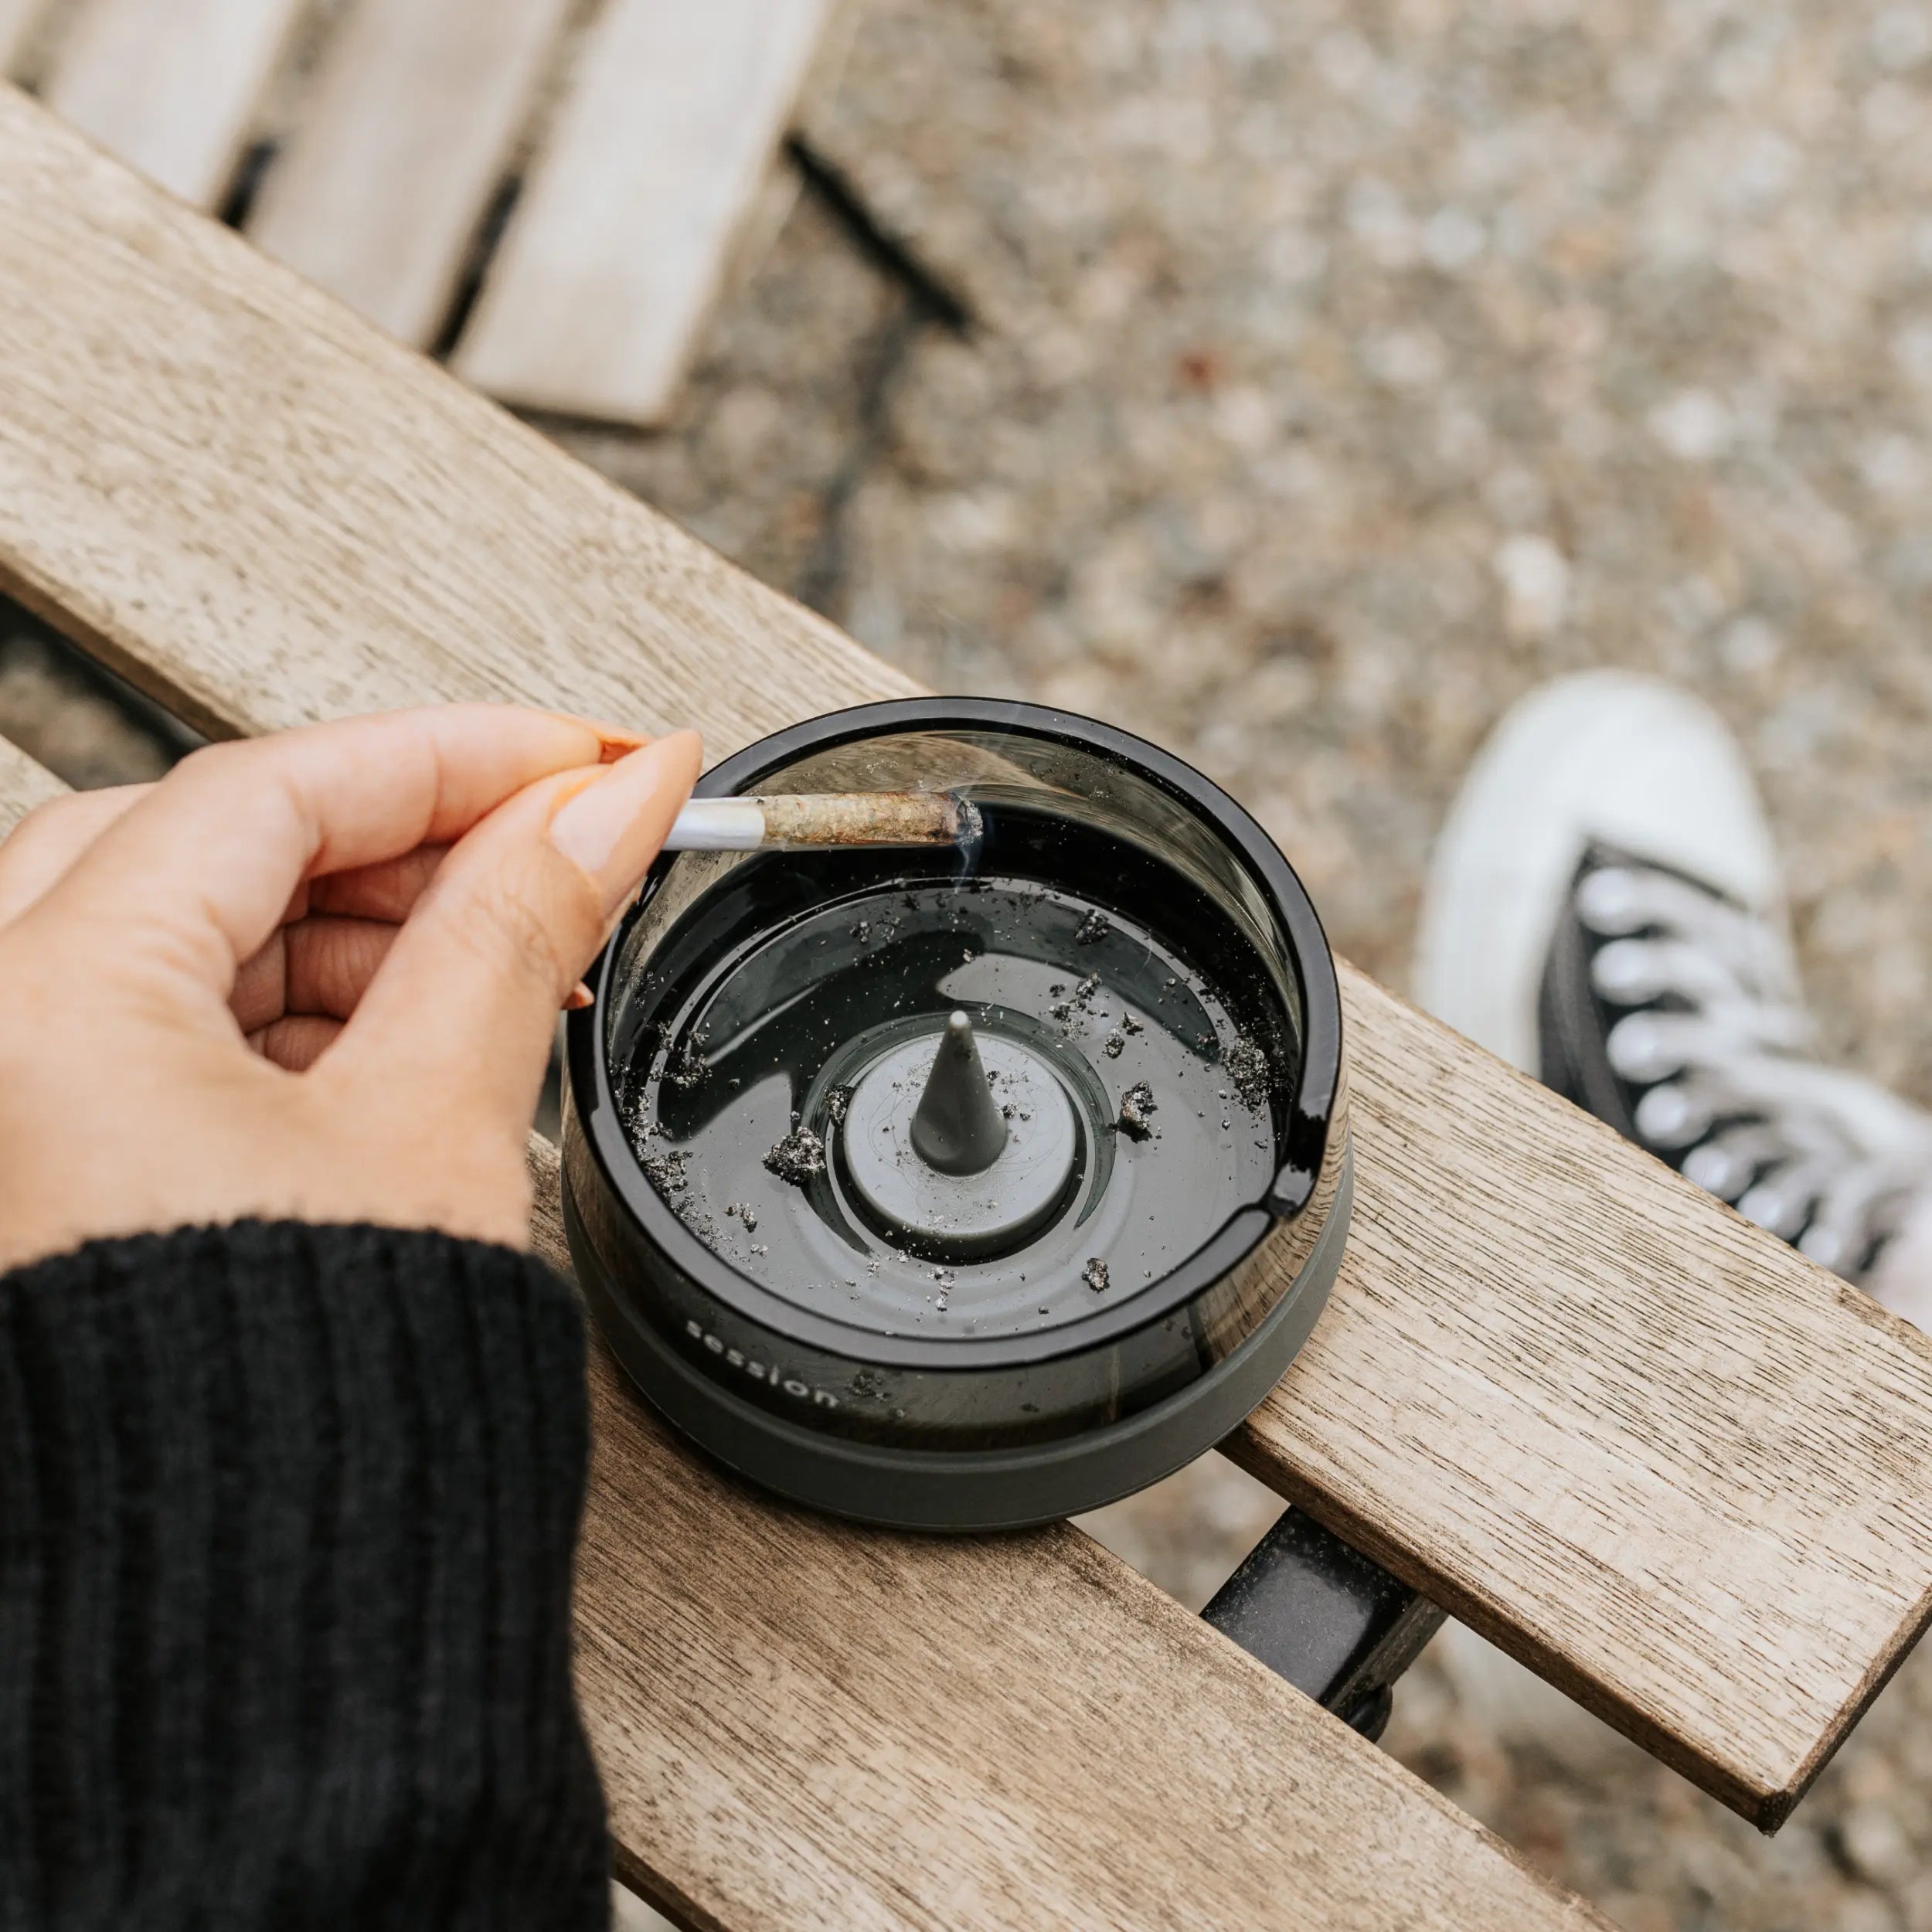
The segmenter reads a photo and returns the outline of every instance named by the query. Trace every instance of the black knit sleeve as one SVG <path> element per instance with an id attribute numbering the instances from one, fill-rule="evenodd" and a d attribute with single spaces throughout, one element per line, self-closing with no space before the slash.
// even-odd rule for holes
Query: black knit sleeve
<path id="1" fill-rule="evenodd" d="M 604 1927 L 609 1915 L 601 1796 L 574 1704 L 570 1672 L 570 1577 L 588 1449 L 582 1320 L 569 1289 L 531 1257 L 421 1232 L 256 1223 L 104 1242 L 0 1277 L 0 1927 L 79 1932 L 80 1928 Z"/>

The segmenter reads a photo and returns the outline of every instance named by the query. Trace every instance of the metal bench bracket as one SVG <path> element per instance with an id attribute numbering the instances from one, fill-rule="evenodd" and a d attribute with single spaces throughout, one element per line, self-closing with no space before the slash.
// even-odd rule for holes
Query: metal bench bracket
<path id="1" fill-rule="evenodd" d="M 1392 1708 L 1393 1682 L 1415 1658 L 1444 1619 L 1442 1611 L 1298 1510 L 1291 1506 L 1202 1611 L 1205 1621 L 1372 1741 L 1381 1735 Z"/>

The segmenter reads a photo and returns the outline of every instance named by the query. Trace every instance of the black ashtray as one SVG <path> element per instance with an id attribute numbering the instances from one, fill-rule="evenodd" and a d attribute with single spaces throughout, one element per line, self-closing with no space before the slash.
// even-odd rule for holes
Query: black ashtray
<path id="1" fill-rule="evenodd" d="M 1352 1192 L 1338 984 L 1318 920 L 1294 872 L 1247 813 L 1192 768 L 1141 740 L 1083 718 L 1020 703 L 945 699 L 872 705 L 815 719 L 752 745 L 706 775 L 702 795 L 946 788 L 974 802 L 985 830 L 971 850 L 690 852 L 661 859 L 590 977 L 595 1002 L 569 1019 L 563 1204 L 579 1280 L 615 1352 L 647 1398 L 730 1467 L 789 1497 L 867 1522 L 949 1530 L 1018 1526 L 1087 1509 L 1158 1479 L 1215 1444 L 1259 1403 L 1304 1342 L 1329 1293 L 1345 1237 Z M 962 1056 L 992 1101 L 992 1146 L 962 1158 L 912 1130 L 944 1050 Z"/>

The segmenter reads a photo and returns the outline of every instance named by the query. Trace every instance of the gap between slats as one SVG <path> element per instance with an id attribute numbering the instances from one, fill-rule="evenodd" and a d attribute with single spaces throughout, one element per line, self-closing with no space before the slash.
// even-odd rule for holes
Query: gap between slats
<path id="1" fill-rule="evenodd" d="M 741 217 L 753 204 L 826 23 L 828 0 L 709 0 L 701 6 L 666 6 L 658 0 L 613 0 L 583 48 L 569 92 L 484 280 L 480 298 L 452 359 L 459 376 L 518 406 L 573 416 L 648 423 L 661 419 L 691 358 L 698 330 L 725 275 Z"/>
<path id="2" fill-rule="evenodd" d="M 42 94 L 51 110 L 164 187 L 199 208 L 216 206 L 233 179 L 264 92 L 308 0 L 83 0 L 57 46 Z"/>
<path id="3" fill-rule="evenodd" d="M 798 190 L 797 168 L 777 156 L 800 93 L 830 83 L 852 22 L 842 0 L 720 0 L 696 9 L 619 0 L 355 0 L 327 29 L 289 123 L 263 139 L 269 97 L 316 0 L 0 0 L 0 68 L 29 46 L 37 22 L 55 30 L 40 91 L 55 111 L 172 192 L 240 223 L 256 243 L 410 346 L 445 353 L 464 378 L 526 410 L 650 427 L 668 413 L 723 286 L 775 233 Z M 511 171 L 573 17 L 592 15 L 560 106 L 546 114 L 523 180 Z"/>
<path id="4" fill-rule="evenodd" d="M 278 155 L 246 229 L 252 240 L 411 346 L 429 347 L 437 338 L 477 235 L 543 81 L 573 0 L 360 0 L 337 27 L 309 87 L 304 113 Z"/>

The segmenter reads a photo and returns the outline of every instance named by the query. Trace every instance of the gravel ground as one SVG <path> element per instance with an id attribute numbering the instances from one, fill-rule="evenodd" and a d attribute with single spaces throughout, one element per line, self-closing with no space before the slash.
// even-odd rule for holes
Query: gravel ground
<path id="1" fill-rule="evenodd" d="M 1906 1091 L 1932 1097 L 1932 896 L 1910 875 L 1923 845 L 1932 661 L 1919 645 L 1932 586 L 1932 120 L 1923 113 L 1932 14 L 1912 7 L 1676 5 L 1114 5 L 1105 14 L 1035 0 L 935 7 L 892 1 L 868 16 L 848 83 L 812 131 L 989 318 L 973 343 L 920 342 L 852 509 L 852 559 L 837 609 L 863 638 L 941 682 L 1035 692 L 1109 714 L 1178 744 L 1257 807 L 1308 875 L 1343 948 L 1399 982 L 1427 842 L 1471 750 L 1506 701 L 1551 672 L 1602 662 L 1660 669 L 1704 691 L 1743 735 L 1784 836 L 1808 968 L 1842 1049 Z"/>
<path id="2" fill-rule="evenodd" d="M 1546 675 L 1597 663 L 1660 670 L 1700 691 L 1740 733 L 1784 842 L 1804 969 L 1835 1050 L 1920 1100 L 1932 1100 L 1932 890 L 1926 835 L 1932 659 L 1921 646 L 1932 584 L 1932 8 L 1713 0 L 868 0 L 842 85 L 811 107 L 804 137 L 921 272 L 908 277 L 813 192 L 723 307 L 672 428 L 655 438 L 553 425 L 566 444 L 941 689 L 1038 696 L 1114 719 L 1189 756 L 1255 808 L 1309 880 L 1340 949 L 1400 986 L 1430 838 L 1469 755 L 1506 704 Z M 1468 1643 L 1438 1645 L 1403 1683 L 1387 1744 L 1404 1760 L 1631 1930 L 1932 1932 L 1932 1655 L 1910 1662 L 1784 1832 L 1767 1841 L 1592 1722 L 1531 1695 Z M 1186 1602 L 1203 1602 L 1278 1505 L 1217 1458 L 1089 1526 Z M 0 729 L 56 673 L 0 655 Z M 49 762 L 87 766 L 57 707 L 37 725 Z M 973 324 L 949 330 L 934 286 L 963 300 Z"/>

